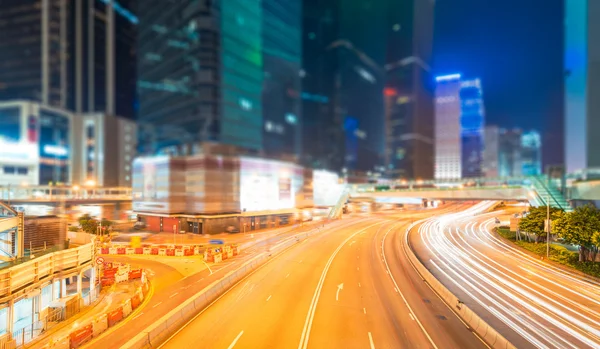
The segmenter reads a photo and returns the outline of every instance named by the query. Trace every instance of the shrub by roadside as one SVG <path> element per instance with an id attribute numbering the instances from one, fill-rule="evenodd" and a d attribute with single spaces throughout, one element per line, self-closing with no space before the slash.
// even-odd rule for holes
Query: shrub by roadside
<path id="1" fill-rule="evenodd" d="M 600 263 L 586 262 L 579 262 L 579 256 L 577 252 L 570 251 L 563 247 L 562 246 L 550 245 L 550 260 L 572 268 L 589 275 L 600 278 Z M 507 227 L 500 227 L 495 229 L 497 233 L 517 245 L 535 254 L 545 258 L 547 248 L 545 243 L 539 243 L 529 242 L 521 240 L 517 241 L 515 232 L 511 232 Z"/>

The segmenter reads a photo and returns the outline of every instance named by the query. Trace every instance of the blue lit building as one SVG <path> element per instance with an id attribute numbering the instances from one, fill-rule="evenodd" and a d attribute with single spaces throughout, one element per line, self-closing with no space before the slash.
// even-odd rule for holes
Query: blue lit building
<path id="1" fill-rule="evenodd" d="M 474 79 L 468 80 L 462 79 L 460 74 L 452 74 L 437 77 L 435 121 L 435 177 L 439 179 L 445 179 L 479 177 L 483 176 L 483 169 L 485 113 L 481 83 L 480 79 Z"/>
<path id="2" fill-rule="evenodd" d="M 538 131 L 528 131 L 521 134 L 521 163 L 522 167 L 521 174 L 527 176 L 536 176 L 542 174 L 542 164 L 541 137 Z"/>
<path id="3" fill-rule="evenodd" d="M 471 80 L 465 80 L 461 81 L 460 99 L 461 101 L 461 137 L 462 141 L 461 158 L 462 178 L 477 177 L 482 177 L 484 139 L 485 113 L 481 83 L 480 79 L 473 79 Z"/>
<path id="4" fill-rule="evenodd" d="M 571 173 L 593 167 L 600 167 L 600 138 L 598 134 L 600 130 L 600 79 L 598 75 L 596 66 L 600 58 L 600 51 L 596 47 L 600 39 L 600 2 L 593 0 L 565 0 L 565 33 L 564 37 L 565 91 L 565 115 L 564 130 L 565 158 L 566 172 Z"/>

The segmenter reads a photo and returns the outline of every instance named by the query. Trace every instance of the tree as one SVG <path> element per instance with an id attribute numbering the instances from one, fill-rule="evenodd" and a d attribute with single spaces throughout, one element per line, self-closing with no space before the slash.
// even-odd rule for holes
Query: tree
<path id="1" fill-rule="evenodd" d="M 594 261 L 597 253 L 600 240 L 600 211 L 591 205 L 579 206 L 573 211 L 565 214 L 554 223 L 554 231 L 566 241 L 571 244 L 579 245 L 579 261 L 584 261 L 589 260 Z"/>
<path id="2" fill-rule="evenodd" d="M 536 242 L 541 241 L 543 236 L 545 238 L 547 234 L 544 230 L 544 222 L 547 217 L 547 207 L 531 207 L 528 214 L 523 217 L 519 222 L 519 229 L 524 232 L 531 233 L 536 235 Z M 561 209 L 554 208 L 550 208 L 550 218 L 553 220 L 560 219 L 563 213 Z"/>

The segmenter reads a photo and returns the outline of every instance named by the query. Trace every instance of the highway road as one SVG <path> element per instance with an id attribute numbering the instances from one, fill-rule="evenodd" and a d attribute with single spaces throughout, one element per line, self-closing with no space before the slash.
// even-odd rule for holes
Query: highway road
<path id="1" fill-rule="evenodd" d="M 308 225 L 292 229 L 276 230 L 267 238 L 243 250 L 240 255 L 231 259 L 211 266 L 211 270 L 203 269 L 196 273 L 185 276 L 172 267 L 153 260 L 135 257 L 117 256 L 105 257 L 110 261 L 130 262 L 134 267 L 140 267 L 150 270 L 149 279 L 151 283 L 151 290 L 147 299 L 133 314 L 98 337 L 87 343 L 84 348 L 104 349 L 120 347 L 142 330 L 183 302 L 216 280 L 220 279 L 227 273 L 271 246 L 300 232 L 314 229 L 315 225 Z M 325 229 L 331 229 L 343 223 L 340 221 L 335 221 L 327 224 Z"/>
<path id="2" fill-rule="evenodd" d="M 405 230 L 412 220 L 428 217 L 449 210 L 445 208 L 437 210 L 404 211 L 400 214 L 374 214 L 369 217 L 344 218 L 339 224 L 294 246 L 242 280 L 164 343 L 163 348 L 182 348 L 194 343 L 199 346 L 214 348 L 424 348 L 482 348 L 486 347 L 420 279 L 399 248 Z"/>
<path id="3" fill-rule="evenodd" d="M 478 207 L 474 207 L 471 211 L 432 218 L 413 230 L 410 235 L 410 245 L 432 273 L 468 306 L 519 348 L 600 348 L 600 283 L 595 279 L 554 266 L 517 248 L 493 234 L 492 230 L 495 226 L 493 214 L 473 215 Z"/>

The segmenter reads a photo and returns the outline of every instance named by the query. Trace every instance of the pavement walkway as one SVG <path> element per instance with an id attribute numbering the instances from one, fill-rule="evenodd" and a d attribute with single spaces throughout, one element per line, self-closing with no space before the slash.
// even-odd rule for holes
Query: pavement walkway
<path id="1" fill-rule="evenodd" d="M 99 315 L 107 313 L 115 309 L 119 306 L 126 300 L 131 298 L 135 293 L 137 287 L 141 285 L 141 281 L 137 280 L 116 284 L 109 287 L 104 287 L 101 291 L 98 300 L 90 305 L 82 307 L 80 312 L 65 321 L 59 323 L 47 330 L 42 334 L 26 344 L 26 348 L 41 348 L 53 339 L 63 338 L 68 335 L 80 325 L 87 323 L 95 317 Z"/>

